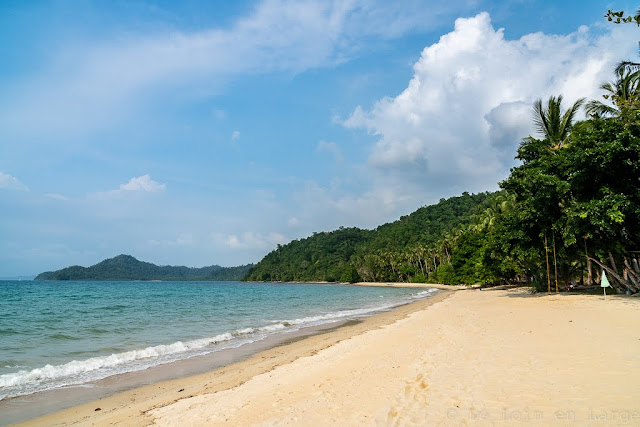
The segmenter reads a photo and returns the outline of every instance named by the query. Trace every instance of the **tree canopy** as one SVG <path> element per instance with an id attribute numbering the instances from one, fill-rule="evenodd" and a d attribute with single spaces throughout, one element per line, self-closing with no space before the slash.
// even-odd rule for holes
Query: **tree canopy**
<path id="1" fill-rule="evenodd" d="M 640 160 L 639 71 L 629 65 L 616 69 L 617 81 L 602 86 L 612 106 L 593 101 L 587 104 L 588 119 L 574 124 L 576 115 L 584 100 L 578 100 L 563 112 L 562 96 L 550 97 L 546 103 L 539 99 L 534 103 L 532 121 L 541 139 L 530 136 L 523 139 L 515 157 L 521 162 L 500 185 L 502 191 L 450 198 L 372 230 L 345 228 L 312 236 L 277 248 L 247 273 L 246 280 L 409 281 L 474 284 L 529 283 L 539 290 L 563 289 L 596 283 L 602 271 L 606 271 L 618 291 L 634 293 L 640 291 Z"/>

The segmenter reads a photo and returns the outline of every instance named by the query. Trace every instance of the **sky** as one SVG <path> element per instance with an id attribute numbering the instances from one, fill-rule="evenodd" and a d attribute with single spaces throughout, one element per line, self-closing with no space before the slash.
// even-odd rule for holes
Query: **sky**
<path id="1" fill-rule="evenodd" d="M 0 8 L 0 277 L 28 276 L 73 265 L 89 266 L 122 253 L 160 265 L 231 266 L 257 262 L 279 244 L 340 227 L 374 228 L 443 198 L 498 189 L 498 183 L 508 176 L 520 140 L 533 134 L 531 104 L 537 99 L 563 94 L 566 107 L 581 97 L 603 100 L 599 84 L 613 79 L 613 69 L 620 60 L 637 58 L 640 29 L 633 25 L 614 25 L 603 17 L 608 9 L 634 11 L 639 5 L 622 1 L 448 0 L 198 1 L 38 1 L 2 0 Z"/>

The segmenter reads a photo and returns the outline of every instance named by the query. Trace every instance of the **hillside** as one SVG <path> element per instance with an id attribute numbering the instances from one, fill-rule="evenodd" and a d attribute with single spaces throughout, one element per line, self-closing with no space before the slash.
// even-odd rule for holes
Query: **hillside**
<path id="1" fill-rule="evenodd" d="M 434 245 L 449 233 L 474 221 L 478 213 L 483 210 L 498 193 L 487 193 L 471 194 L 465 193 L 461 196 L 442 200 L 437 204 L 420 208 L 411 214 L 403 217 L 396 221 L 382 225 L 374 230 L 365 230 L 357 228 L 342 228 L 329 232 L 315 233 L 307 238 L 293 241 L 286 245 L 280 246 L 266 256 L 249 271 L 245 279 L 251 281 L 348 281 L 371 280 L 407 280 L 416 276 L 417 271 L 403 272 L 396 268 L 403 253 L 409 248 L 416 249 L 421 248 L 425 249 Z M 425 280 L 424 276 L 415 279 Z"/>
<path id="2" fill-rule="evenodd" d="M 541 140 L 531 137 L 522 140 L 516 158 L 521 162 L 500 185 L 503 191 L 450 198 L 372 230 L 344 228 L 311 236 L 279 247 L 252 268 L 245 278 L 258 281 L 368 281 L 436 282 L 447 284 L 514 284 L 529 283 L 535 291 L 586 289 L 600 291 L 593 286 L 602 282 L 605 272 L 615 293 L 640 294 L 640 108 L 634 103 L 621 102 L 617 116 L 604 119 L 597 116 L 572 126 L 570 134 L 561 140 L 552 135 Z M 548 109 L 559 115 L 559 100 L 551 96 Z M 633 101 L 640 100 L 640 70 L 632 74 L 639 91 Z M 542 107 L 542 114 L 551 114 Z"/>
<path id="3" fill-rule="evenodd" d="M 217 265 L 199 268 L 193 268 L 182 266 L 158 266 L 151 263 L 140 261 L 129 255 L 119 255 L 113 258 L 107 259 L 90 267 L 72 266 L 51 272 L 45 272 L 38 275 L 34 280 L 240 280 L 246 273 L 252 265 L 225 268 Z"/>

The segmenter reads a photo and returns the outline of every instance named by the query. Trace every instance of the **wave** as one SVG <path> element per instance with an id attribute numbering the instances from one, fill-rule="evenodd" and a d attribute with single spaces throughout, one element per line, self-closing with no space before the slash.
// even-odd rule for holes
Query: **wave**
<path id="1" fill-rule="evenodd" d="M 349 309 L 323 314 L 296 319 L 279 321 L 279 323 L 275 325 L 267 327 L 266 328 L 272 327 L 278 329 L 280 324 L 286 323 L 292 325 L 297 325 L 314 326 L 320 324 L 327 323 L 328 321 L 333 322 L 362 317 L 376 313 L 386 311 L 398 306 L 408 301 L 401 301 L 399 302 L 383 304 L 359 309 Z M 407 297 L 411 300 L 423 299 L 437 292 L 437 289 L 428 289 Z"/>
<path id="2" fill-rule="evenodd" d="M 410 300 L 426 298 L 437 290 L 429 289 L 412 295 L 405 300 L 362 308 L 342 310 L 293 319 L 275 320 L 266 325 L 244 327 L 211 337 L 185 341 L 178 341 L 171 344 L 154 346 L 80 360 L 75 360 L 59 365 L 47 365 L 39 368 L 0 375 L 0 400 L 66 386 L 77 385 L 99 380 L 117 374 L 147 369 L 151 367 L 210 353 L 226 348 L 236 347 L 263 339 L 273 334 L 299 330 L 304 328 L 363 317 L 376 313 L 389 310 Z M 57 335 L 56 339 L 74 339 L 71 337 Z"/>
<path id="3" fill-rule="evenodd" d="M 439 292 L 439 290 L 435 288 L 430 288 L 425 290 L 424 290 L 417 293 L 409 297 L 411 299 L 422 299 L 432 295 L 433 294 Z"/>
<path id="4" fill-rule="evenodd" d="M 179 341 L 168 345 L 160 345 L 99 357 L 95 357 L 79 361 L 75 360 L 61 365 L 47 365 L 43 367 L 31 370 L 23 370 L 13 373 L 0 375 L 0 388 L 4 393 L 0 394 L 0 400 L 8 398 L 64 386 L 80 384 L 89 381 L 93 381 L 113 375 L 130 371 L 145 369 L 151 366 L 181 359 L 172 356 L 193 352 L 214 344 L 218 344 L 232 339 L 233 335 L 229 333 L 224 333 L 214 337 L 194 340 L 186 342 Z"/>

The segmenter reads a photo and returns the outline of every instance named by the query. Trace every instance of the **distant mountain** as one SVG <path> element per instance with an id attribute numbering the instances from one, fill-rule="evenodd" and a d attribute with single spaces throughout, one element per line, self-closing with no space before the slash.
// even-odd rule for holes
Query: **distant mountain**
<path id="1" fill-rule="evenodd" d="M 235 267 L 223 267 L 216 265 L 199 268 L 193 268 L 182 266 L 158 266 L 151 263 L 140 261 L 129 255 L 118 255 L 90 267 L 72 266 L 51 272 L 45 272 L 36 276 L 35 280 L 179 280 L 189 281 L 200 280 L 240 280 L 253 265 L 251 264 Z"/>

